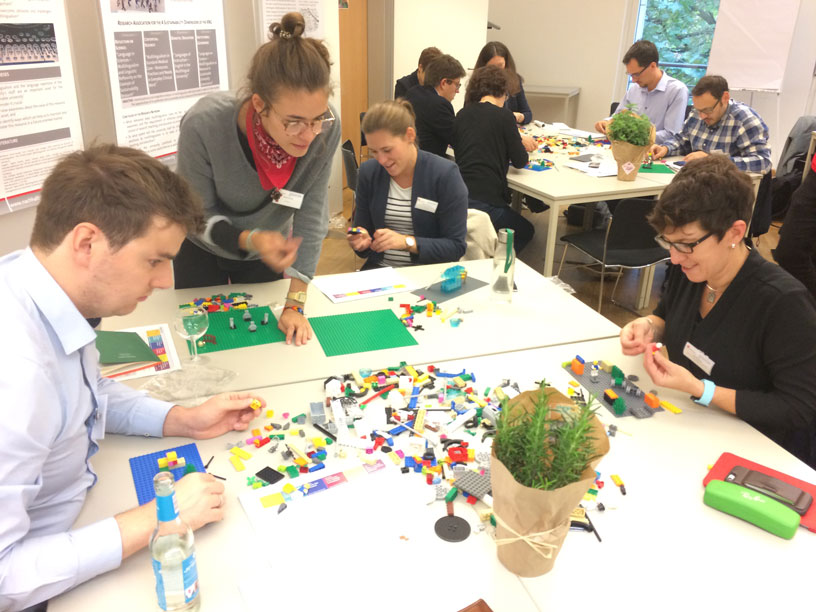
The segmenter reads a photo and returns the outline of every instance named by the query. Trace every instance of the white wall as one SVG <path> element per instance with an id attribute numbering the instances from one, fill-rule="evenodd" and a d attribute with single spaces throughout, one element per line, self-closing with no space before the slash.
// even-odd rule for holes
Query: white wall
<path id="1" fill-rule="evenodd" d="M 488 30 L 488 40 L 497 40 L 506 44 L 513 55 L 519 72 L 529 85 L 568 86 L 581 87 L 576 128 L 591 129 L 597 120 L 606 116 L 611 102 L 621 98 L 623 91 L 622 67 L 621 59 L 632 40 L 636 16 L 632 11 L 632 0 L 490 0 L 488 20 L 501 26 L 501 30 Z"/>
<path id="2" fill-rule="evenodd" d="M 457 59 L 467 71 L 474 65 L 479 52 L 487 40 L 488 0 L 394 0 L 393 67 L 394 80 L 415 71 L 420 52 L 426 47 L 434 46 Z M 453 101 L 454 110 L 459 110 L 463 104 L 466 79 L 463 79 L 462 89 Z M 393 81 L 390 89 L 393 96 Z"/>

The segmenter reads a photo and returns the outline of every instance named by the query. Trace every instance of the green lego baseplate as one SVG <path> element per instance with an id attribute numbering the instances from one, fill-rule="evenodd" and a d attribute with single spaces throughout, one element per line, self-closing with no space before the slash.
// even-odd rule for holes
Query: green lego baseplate
<path id="1" fill-rule="evenodd" d="M 268 306 L 262 306 L 243 309 L 239 309 L 209 313 L 207 331 L 198 341 L 198 353 L 203 354 L 252 346 L 256 346 L 284 341 L 286 336 L 278 327 L 276 318 Z M 244 321 L 243 317 L 245 312 L 249 313 L 256 327 L 256 331 L 249 331 L 250 321 Z M 234 321 L 235 329 L 230 329 L 230 318 Z M 264 314 L 268 314 L 268 322 L 263 324 Z M 190 347 L 188 340 L 187 344 L 188 351 Z"/>

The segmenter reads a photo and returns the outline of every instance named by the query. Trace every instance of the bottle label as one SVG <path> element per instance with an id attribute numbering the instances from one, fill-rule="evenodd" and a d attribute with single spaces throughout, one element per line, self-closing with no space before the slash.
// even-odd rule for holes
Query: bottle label
<path id="1" fill-rule="evenodd" d="M 156 503 L 158 520 L 162 522 L 175 520 L 178 515 L 178 508 L 174 493 L 167 496 L 156 496 Z"/>
<path id="2" fill-rule="evenodd" d="M 182 578 L 184 593 L 184 601 L 185 605 L 193 601 L 199 595 L 199 588 L 195 555 L 191 554 L 182 563 Z M 161 562 L 153 558 L 152 562 L 156 583 L 156 590 L 159 607 L 163 610 L 167 610 L 166 586 L 171 586 L 166 584 L 163 575 Z"/>

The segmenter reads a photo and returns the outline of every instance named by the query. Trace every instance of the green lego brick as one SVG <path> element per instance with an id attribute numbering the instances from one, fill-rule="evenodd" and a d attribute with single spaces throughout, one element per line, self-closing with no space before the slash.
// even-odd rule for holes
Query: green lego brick
<path id="1" fill-rule="evenodd" d="M 724 512 L 745 520 L 782 538 L 791 539 L 795 534 L 802 518 L 794 510 L 767 496 L 737 484 L 718 480 L 711 480 L 706 487 L 703 500 L 705 504 Z"/>

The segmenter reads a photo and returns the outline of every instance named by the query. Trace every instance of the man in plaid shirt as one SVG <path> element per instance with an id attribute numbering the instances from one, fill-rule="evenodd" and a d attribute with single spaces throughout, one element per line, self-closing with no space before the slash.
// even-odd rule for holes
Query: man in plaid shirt
<path id="1" fill-rule="evenodd" d="M 756 112 L 745 104 L 731 100 L 726 79 L 715 75 L 707 75 L 701 79 L 692 90 L 693 109 L 686 120 L 681 133 L 674 135 L 659 145 L 653 145 L 652 154 L 655 159 L 673 155 L 683 155 L 686 162 L 715 153 L 727 154 L 740 170 L 765 174 L 771 169 L 771 152 L 768 143 L 768 128 Z"/>

